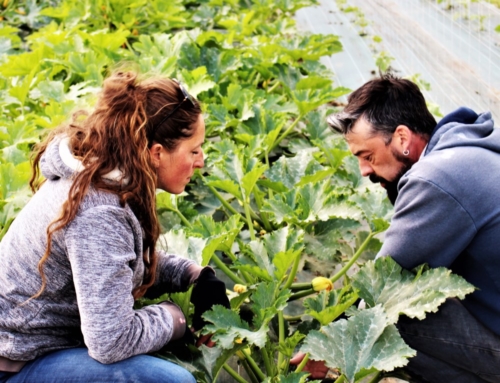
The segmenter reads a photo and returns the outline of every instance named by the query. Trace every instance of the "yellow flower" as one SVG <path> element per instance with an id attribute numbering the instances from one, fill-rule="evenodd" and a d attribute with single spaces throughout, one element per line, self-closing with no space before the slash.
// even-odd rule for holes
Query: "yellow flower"
<path id="1" fill-rule="evenodd" d="M 243 293 L 247 291 L 247 287 L 245 285 L 239 284 L 235 284 L 233 288 L 234 292 L 235 292 L 239 294 Z"/>
<path id="2" fill-rule="evenodd" d="M 317 277 L 312 280 L 312 285 L 314 290 L 319 292 L 320 291 L 324 290 L 331 291 L 333 288 L 333 284 L 331 280 L 327 278 L 323 277 Z"/>

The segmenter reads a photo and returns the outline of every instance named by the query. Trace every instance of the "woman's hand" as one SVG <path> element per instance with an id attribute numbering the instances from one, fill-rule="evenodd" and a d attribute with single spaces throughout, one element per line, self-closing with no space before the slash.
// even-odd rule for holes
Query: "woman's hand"
<path id="1" fill-rule="evenodd" d="M 199 346 L 204 345 L 210 348 L 214 346 L 215 346 L 215 342 L 212 341 L 211 338 L 213 334 L 208 334 L 200 336 L 196 342 L 196 347 L 201 347 Z"/>
<path id="2" fill-rule="evenodd" d="M 231 308 L 226 293 L 225 283 L 217 278 L 213 269 L 209 267 L 205 267 L 198 276 L 193 289 L 191 297 L 191 301 L 195 307 L 192 324 L 195 330 L 201 329 L 206 323 L 202 316 L 204 312 L 211 310 L 213 305 L 221 305 L 227 308 Z"/>

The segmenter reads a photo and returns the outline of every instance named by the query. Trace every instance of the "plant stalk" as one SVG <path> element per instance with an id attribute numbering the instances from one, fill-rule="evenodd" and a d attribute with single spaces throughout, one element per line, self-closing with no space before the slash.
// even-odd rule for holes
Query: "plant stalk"
<path id="1" fill-rule="evenodd" d="M 342 374 L 336 381 L 335 379 L 335 383 L 344 383 L 346 379 L 344 374 Z"/>
<path id="2" fill-rule="evenodd" d="M 244 349 L 240 351 L 242 352 L 253 371 L 255 372 L 257 376 L 261 381 L 265 380 L 266 377 L 255 361 L 252 357 L 250 353 L 249 353 Z"/>
<path id="3" fill-rule="evenodd" d="M 264 361 L 265 368 L 266 370 L 267 376 L 273 376 L 273 368 L 271 364 L 270 360 L 266 347 L 263 347 L 261 351 L 263 361 Z"/>
<path id="4" fill-rule="evenodd" d="M 244 281 L 225 265 L 223 261 L 215 254 L 212 254 L 212 259 L 217 267 L 222 271 L 234 282 L 239 284 L 246 285 L 246 282 Z"/>
<path id="5" fill-rule="evenodd" d="M 205 183 L 211 191 L 226 209 L 230 211 L 232 214 L 236 215 L 240 215 L 240 213 L 229 204 L 213 186 L 209 185 L 205 182 Z"/>
<path id="6" fill-rule="evenodd" d="M 192 226 L 190 222 L 187 219 L 180 211 L 181 210 L 175 209 L 175 213 L 179 216 L 181 220 L 186 227 L 191 228 Z"/>
<path id="7" fill-rule="evenodd" d="M 300 373 L 303 369 L 307 363 L 309 359 L 310 355 L 309 353 L 306 353 L 303 359 L 297 367 L 295 371 L 296 373 Z"/>
<path id="8" fill-rule="evenodd" d="M 279 341 L 280 344 L 284 344 L 285 338 L 285 327 L 284 316 L 283 311 L 279 311 L 278 314 Z M 281 367 L 283 363 L 285 357 L 280 350 L 278 353 L 278 362 L 277 364 L 279 373 L 284 372 L 285 371 L 281 371 Z"/>
<path id="9" fill-rule="evenodd" d="M 290 274 L 287 280 L 287 281 L 283 287 L 283 289 L 287 289 L 291 287 L 296 276 L 298 269 L 298 268 L 300 261 L 300 252 L 296 257 L 293 264 Z"/>
<path id="10" fill-rule="evenodd" d="M 252 240 L 256 240 L 255 232 L 254 229 L 251 216 L 250 213 L 249 201 L 244 201 L 244 207 L 246 218 L 247 223 L 250 235 L 250 237 Z"/>
<path id="11" fill-rule="evenodd" d="M 302 315 L 290 316 L 284 315 L 284 320 L 288 321 L 289 322 L 293 322 L 300 321 L 302 318 L 303 313 Z"/>
<path id="12" fill-rule="evenodd" d="M 269 151 L 270 152 L 279 145 L 280 142 L 290 134 L 290 133 L 295 127 L 298 123 L 303 117 L 302 113 L 301 115 L 300 113 L 299 115 L 296 119 L 290 126 L 287 130 L 284 131 L 282 135 L 278 137 L 274 143 Z"/>
<path id="13" fill-rule="evenodd" d="M 292 295 L 288 300 L 288 302 L 296 300 L 301 298 L 306 297 L 315 293 L 317 292 L 312 288 L 307 290 L 301 291 Z"/>
<path id="14" fill-rule="evenodd" d="M 307 290 L 312 288 L 312 284 L 311 282 L 308 282 L 304 283 L 293 283 L 290 287 L 291 290 L 294 291 L 298 291 Z"/>
<path id="15" fill-rule="evenodd" d="M 241 383 L 249 383 L 235 371 L 226 363 L 223 365 L 223 369 L 233 378 L 238 382 Z"/>
<path id="16" fill-rule="evenodd" d="M 377 232 L 371 232 L 355 253 L 349 262 L 336 274 L 331 278 L 329 279 L 333 282 L 334 282 L 341 278 L 350 268 L 356 261 L 365 249 L 373 237 L 375 235 L 379 233 Z"/>

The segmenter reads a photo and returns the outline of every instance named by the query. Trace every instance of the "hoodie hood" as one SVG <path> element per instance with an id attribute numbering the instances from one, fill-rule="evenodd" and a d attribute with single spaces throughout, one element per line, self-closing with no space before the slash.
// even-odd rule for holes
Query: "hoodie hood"
<path id="1" fill-rule="evenodd" d="M 489 111 L 478 115 L 470 108 L 461 107 L 443 118 L 433 131 L 425 152 L 426 155 L 432 151 L 441 150 L 463 146 L 481 147 L 496 152 L 500 152 L 500 147 L 499 143 L 500 129 L 494 129 L 494 122 Z"/>
<path id="2" fill-rule="evenodd" d="M 50 142 L 40 160 L 40 169 L 43 176 L 49 180 L 64 179 L 71 178 L 74 173 L 82 169 L 75 169 L 74 165 L 74 161 L 81 162 L 72 156 L 68 144 L 68 139 L 65 137 L 57 136 Z M 70 160 L 63 161 L 63 157 L 69 155 Z M 60 149 L 62 145 L 62 156 Z"/>
<path id="3" fill-rule="evenodd" d="M 84 167 L 81 161 L 72 155 L 69 145 L 69 138 L 64 136 L 57 136 L 49 144 L 40 161 L 40 167 L 42 175 L 49 180 L 66 179 L 70 178 L 76 173 L 83 171 Z M 101 177 L 111 182 L 120 182 L 125 185 L 129 182 L 128 178 L 123 176 L 123 172 L 116 168 L 115 169 Z"/>

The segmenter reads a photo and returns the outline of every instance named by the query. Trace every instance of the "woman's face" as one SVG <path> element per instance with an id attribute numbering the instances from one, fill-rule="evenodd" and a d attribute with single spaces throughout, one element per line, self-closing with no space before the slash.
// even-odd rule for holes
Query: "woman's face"
<path id="1" fill-rule="evenodd" d="M 194 125 L 194 134 L 189 138 L 180 140 L 176 148 L 170 151 L 157 143 L 153 144 L 150 150 L 155 165 L 157 169 L 157 188 L 161 189 L 173 194 L 178 194 L 182 193 L 189 182 L 195 170 L 204 166 L 204 159 L 203 152 L 201 147 L 205 139 L 205 125 L 202 114 L 200 114 L 197 121 Z"/>

